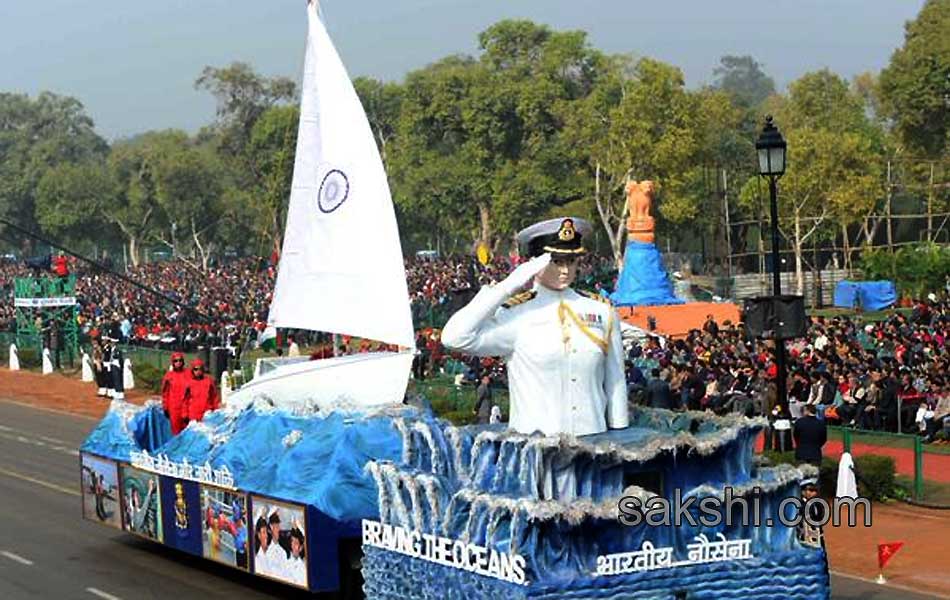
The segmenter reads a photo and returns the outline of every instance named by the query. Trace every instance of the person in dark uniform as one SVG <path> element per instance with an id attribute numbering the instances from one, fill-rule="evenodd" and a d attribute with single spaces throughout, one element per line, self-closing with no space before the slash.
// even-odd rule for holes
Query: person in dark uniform
<path id="1" fill-rule="evenodd" d="M 480 384 L 476 392 L 476 401 L 473 412 L 477 417 L 479 423 L 485 424 L 489 423 L 490 419 L 492 404 L 491 378 L 487 374 L 482 376 Z"/>
<path id="2" fill-rule="evenodd" d="M 671 388 L 668 382 L 661 378 L 660 369 L 654 368 L 651 373 L 652 377 L 646 387 L 646 404 L 650 407 L 671 410 L 675 408 Z"/>
<path id="3" fill-rule="evenodd" d="M 117 399 L 124 400 L 124 390 L 123 355 L 117 343 L 117 339 L 113 339 L 110 367 L 112 398 Z"/>
<path id="4" fill-rule="evenodd" d="M 92 358 L 95 381 L 98 389 L 96 395 L 102 397 L 107 396 L 106 364 L 105 350 L 100 340 L 94 338 L 93 343 Z"/>
<path id="5" fill-rule="evenodd" d="M 818 419 L 815 415 L 815 405 L 809 404 L 804 407 L 804 416 L 796 420 L 793 426 L 793 436 L 795 443 L 795 457 L 797 461 L 809 463 L 820 467 L 822 459 L 822 448 L 827 440 L 827 428 L 825 422 Z"/>
<path id="6" fill-rule="evenodd" d="M 802 518 L 798 526 L 798 533 L 799 539 L 803 544 L 815 547 L 825 548 L 825 541 L 823 533 L 823 526 L 819 524 L 826 520 L 825 507 L 820 503 L 813 503 L 805 505 L 808 501 L 818 497 L 817 478 L 805 478 L 801 483 L 803 510 L 807 512 L 807 518 Z"/>
<path id="7" fill-rule="evenodd" d="M 114 382 L 112 371 L 113 354 L 115 350 L 112 340 L 108 335 L 102 336 L 103 350 L 102 373 L 102 385 L 104 388 L 104 396 L 112 398 L 114 394 L 113 386 Z"/>
<path id="8" fill-rule="evenodd" d="M 48 346 L 51 354 L 55 370 L 57 371 L 61 370 L 62 333 L 58 322 L 54 318 L 51 322 L 49 330 L 49 342 Z"/>

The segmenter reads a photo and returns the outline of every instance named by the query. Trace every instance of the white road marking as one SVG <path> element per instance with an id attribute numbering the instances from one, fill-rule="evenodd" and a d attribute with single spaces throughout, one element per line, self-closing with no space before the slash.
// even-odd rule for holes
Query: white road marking
<path id="1" fill-rule="evenodd" d="M 77 496 L 81 496 L 81 492 L 76 490 L 41 480 L 13 471 L 0 467 L 0 476 L 6 476 L 35 484 L 56 491 L 70 495 Z"/>
<path id="2" fill-rule="evenodd" d="M 83 419 L 95 422 L 101 421 L 101 417 L 94 417 L 64 410 L 42 407 L 26 402 L 22 402 L 6 398 L 0 398 L 0 403 L 10 404 L 37 411 L 47 412 L 77 419 Z"/>
<path id="3" fill-rule="evenodd" d="M 89 587 L 84 590 L 96 596 L 105 600 L 121 600 L 121 598 L 98 589 L 93 587 Z"/>
<path id="4" fill-rule="evenodd" d="M 35 563 L 14 553 L 6 551 L 0 551 L 0 555 L 5 557 L 16 562 L 27 566 L 31 566 Z"/>
<path id="5" fill-rule="evenodd" d="M 70 443 L 66 441 L 57 438 L 47 437 L 49 436 L 37 435 L 38 438 L 54 444 L 65 445 L 70 445 Z"/>
<path id="6" fill-rule="evenodd" d="M 73 448 L 62 445 L 54 445 L 38 439 L 29 438 L 25 436 L 5 433 L 0 433 L 0 438 L 45 448 L 72 456 L 79 456 L 79 452 Z M 6 430 L 10 428 L 2 427 L 0 430 Z M 65 441 L 60 443 L 66 444 Z"/>
<path id="7" fill-rule="evenodd" d="M 889 582 L 883 585 L 879 584 L 876 580 L 850 574 L 834 570 L 830 570 L 830 574 L 834 576 L 855 580 L 871 584 L 879 585 L 882 588 L 891 588 L 903 591 L 911 592 L 918 595 L 940 599 L 946 597 L 937 595 L 932 592 L 927 591 L 916 588 L 894 584 Z"/>

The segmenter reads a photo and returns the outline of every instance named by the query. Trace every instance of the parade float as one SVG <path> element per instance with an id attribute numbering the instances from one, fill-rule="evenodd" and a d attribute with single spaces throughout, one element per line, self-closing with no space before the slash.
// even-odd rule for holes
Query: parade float
<path id="1" fill-rule="evenodd" d="M 172 437 L 160 403 L 154 400 L 140 407 L 117 399 L 81 447 L 82 501 L 85 518 L 251 574 L 310 591 L 341 591 L 344 597 L 493 599 L 498 598 L 821 598 L 829 595 L 825 550 L 800 544 L 794 528 L 776 522 L 782 500 L 798 495 L 799 482 L 807 473 L 791 466 L 769 467 L 754 460 L 753 447 L 764 421 L 634 408 L 627 428 L 581 437 L 517 433 L 501 425 L 455 426 L 424 410 L 402 405 L 409 375 L 413 334 L 398 232 L 385 174 L 362 107 L 315 8 L 311 3 L 297 151 L 287 227 L 270 317 L 271 325 L 343 333 L 383 341 L 399 351 L 313 361 L 289 359 L 268 364 L 256 378 L 230 395 L 226 404 Z M 728 492 L 757 499 L 770 526 L 621 524 L 621 506 L 658 497 L 711 498 Z M 564 474 L 575 484 L 563 486 Z"/>

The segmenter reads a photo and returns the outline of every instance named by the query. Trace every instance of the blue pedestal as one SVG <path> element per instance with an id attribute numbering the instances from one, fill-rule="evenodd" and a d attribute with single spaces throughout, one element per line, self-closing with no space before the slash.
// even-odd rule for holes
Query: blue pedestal
<path id="1" fill-rule="evenodd" d="M 652 244 L 630 241 L 627 245 L 625 253 L 624 266 L 618 282 L 617 288 L 610 297 L 615 306 L 633 306 L 681 304 L 685 302 L 674 295 L 672 285 L 664 268 L 659 250 Z"/>

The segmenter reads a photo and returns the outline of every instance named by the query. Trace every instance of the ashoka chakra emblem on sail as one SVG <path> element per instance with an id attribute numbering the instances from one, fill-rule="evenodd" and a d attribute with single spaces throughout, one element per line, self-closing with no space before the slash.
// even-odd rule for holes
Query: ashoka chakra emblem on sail
<path id="1" fill-rule="evenodd" d="M 321 212 L 328 214 L 333 212 L 337 209 L 345 202 L 348 197 L 349 191 L 349 182 L 347 176 L 341 170 L 333 169 L 326 173 L 320 185 L 318 196 L 318 206 Z"/>

